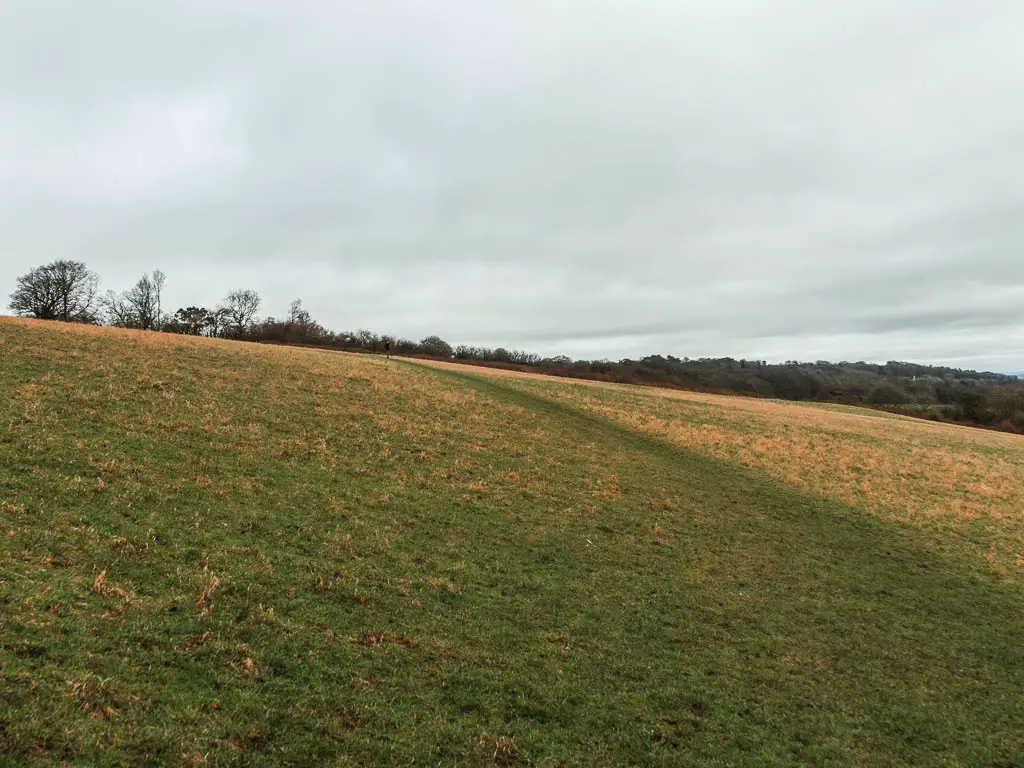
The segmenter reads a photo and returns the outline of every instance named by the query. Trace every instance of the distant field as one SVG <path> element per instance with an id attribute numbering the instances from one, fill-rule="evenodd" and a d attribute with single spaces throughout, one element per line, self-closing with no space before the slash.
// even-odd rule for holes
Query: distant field
<path id="1" fill-rule="evenodd" d="M 576 382 L 515 372 L 474 368 L 504 378 L 508 386 L 554 400 L 666 440 L 682 448 L 759 470 L 798 489 L 859 507 L 883 517 L 934 530 L 948 530 L 966 539 L 988 565 L 989 574 L 997 578 L 1024 576 L 1024 436 L 937 423 L 843 405 L 787 402 L 588 382 Z M 436 367 L 458 369 L 462 366 L 432 363 Z"/>
<path id="2" fill-rule="evenodd" d="M 1024 438 L 863 412 L 605 385 L 345 354 L 0 319 L 0 764 L 177 765 L 439 764 L 444 765 L 1021 765 L 1024 760 L 1024 619 L 1021 571 Z"/>

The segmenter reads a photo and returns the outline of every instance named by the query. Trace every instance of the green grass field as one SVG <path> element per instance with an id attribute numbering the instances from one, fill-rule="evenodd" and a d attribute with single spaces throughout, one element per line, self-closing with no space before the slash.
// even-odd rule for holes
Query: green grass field
<path id="1" fill-rule="evenodd" d="M 1012 510 L 938 526 L 895 512 L 900 495 L 820 493 L 764 463 L 692 445 L 674 425 L 709 419 L 692 402 L 671 406 L 637 391 L 589 396 L 572 383 L 531 381 L 352 355 L 0 319 L 0 764 L 163 765 L 921 765 L 1024 766 L 1024 592 L 1010 553 L 1022 530 Z M 1005 470 L 1001 498 L 1016 499 L 1013 472 L 1024 442 L 976 448 Z M 921 499 L 943 493 L 966 510 L 963 488 L 946 489 L 925 471 Z M 757 414 L 715 403 L 738 436 Z M 629 414 L 645 396 L 658 420 L 637 422 Z M 910 421 L 879 418 L 873 430 L 918 428 Z M 987 536 L 1000 555 L 986 563 Z"/>

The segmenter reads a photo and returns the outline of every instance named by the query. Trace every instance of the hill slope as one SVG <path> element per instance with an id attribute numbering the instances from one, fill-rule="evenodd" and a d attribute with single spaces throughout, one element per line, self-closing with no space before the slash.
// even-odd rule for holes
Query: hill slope
<path id="1" fill-rule="evenodd" d="M 311 762 L 566 764 L 1012 764 L 1022 757 L 1019 692 L 1024 684 L 1024 618 L 1013 568 L 979 561 L 978 548 L 1010 546 L 1013 524 L 979 525 L 980 514 L 957 524 L 911 524 L 869 498 L 845 500 L 772 474 L 770 463 L 684 441 L 672 425 L 686 420 L 650 405 L 650 420 L 637 419 L 631 397 L 566 385 L 438 370 L 377 358 L 0 319 L 0 605 L 0 752 L 15 763 L 83 760 L 93 764 L 307 764 Z M 716 403 L 735 424 L 760 424 L 757 415 Z M 1013 445 L 981 449 L 1013 464 Z"/>
<path id="2" fill-rule="evenodd" d="M 884 519 L 912 525 L 940 537 L 952 532 L 959 538 L 957 548 L 973 552 L 974 565 L 996 579 L 1020 578 L 1024 548 L 1024 436 L 936 423 L 851 406 L 744 398 L 589 382 L 574 382 L 512 371 L 487 370 L 487 375 L 501 380 L 502 386 L 542 397 L 672 443 L 683 449 L 747 467 L 796 489 L 856 507 Z M 466 372 L 464 366 L 432 362 L 437 369 Z"/>

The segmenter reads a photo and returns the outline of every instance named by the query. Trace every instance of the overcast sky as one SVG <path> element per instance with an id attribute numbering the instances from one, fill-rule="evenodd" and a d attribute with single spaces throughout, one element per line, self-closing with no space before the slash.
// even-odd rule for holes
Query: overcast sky
<path id="1" fill-rule="evenodd" d="M 625 0 L 389 1 L 209 0 L 151 3 L 134 0 L 3 0 L 0 8 L 0 306 L 20 273 L 56 257 L 85 260 L 115 291 L 127 288 L 143 271 L 159 268 L 168 274 L 166 305 L 215 304 L 233 287 L 259 290 L 266 314 L 284 315 L 290 300 L 300 296 L 316 320 L 336 330 L 364 327 L 417 339 L 434 332 L 452 341 L 612 359 L 655 352 L 774 359 L 908 359 L 1001 370 L 1024 370 L 1024 6 L 1019 0 Z"/>

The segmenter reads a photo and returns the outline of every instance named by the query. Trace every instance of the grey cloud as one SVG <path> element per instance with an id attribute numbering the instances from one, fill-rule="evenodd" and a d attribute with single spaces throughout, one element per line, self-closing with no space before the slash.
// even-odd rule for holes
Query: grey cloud
<path id="1" fill-rule="evenodd" d="M 379 330 L 590 356 L 739 354 L 760 358 L 910 358 L 1024 369 L 1024 321 L 1015 309 L 1024 278 L 1024 204 L 1018 159 L 1024 149 L 1024 103 L 1019 98 L 1021 5 L 1014 3 L 752 0 L 519 3 L 374 3 L 182 1 L 155 5 L 121 0 L 18 0 L 0 5 L 0 286 L 37 263 L 62 255 L 86 260 L 112 288 L 124 287 L 147 268 L 165 269 L 172 303 L 214 303 L 233 286 L 257 287 L 271 313 L 281 314 L 296 294 L 329 327 Z"/>

